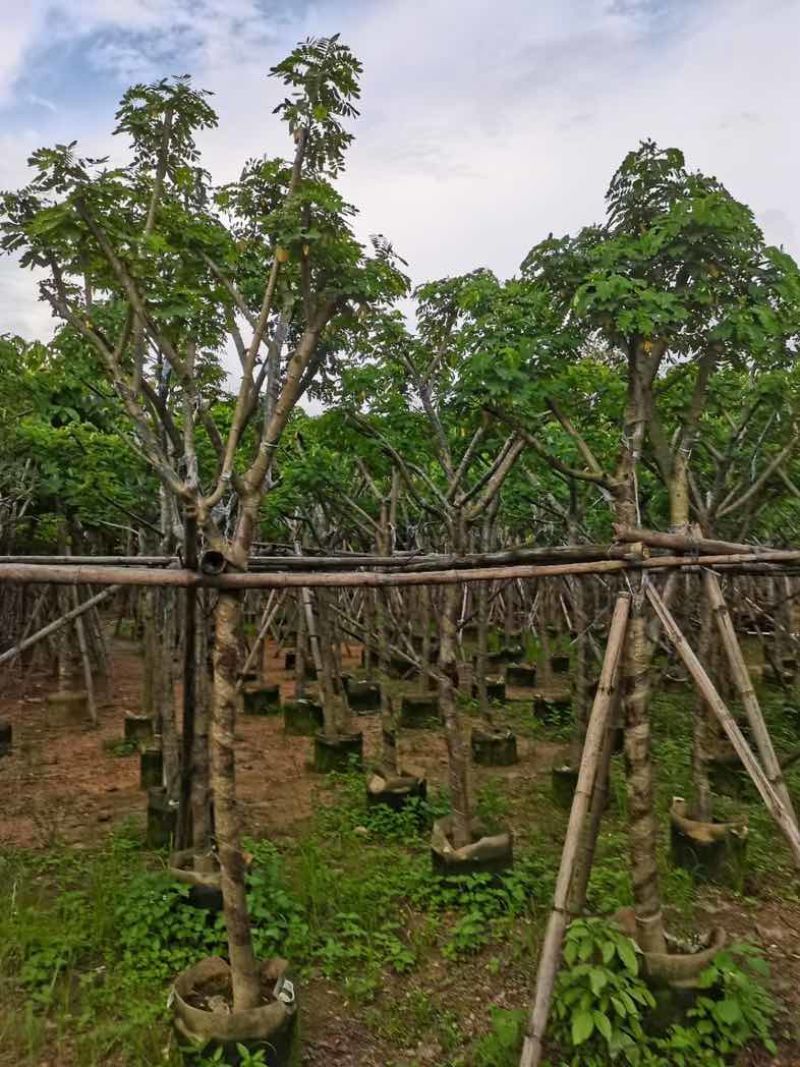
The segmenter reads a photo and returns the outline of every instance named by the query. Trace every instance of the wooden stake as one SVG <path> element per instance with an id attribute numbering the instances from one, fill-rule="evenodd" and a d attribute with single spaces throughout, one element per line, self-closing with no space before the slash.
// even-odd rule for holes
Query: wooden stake
<path id="1" fill-rule="evenodd" d="M 791 814 L 786 808 L 766 776 L 760 764 L 747 743 L 735 719 L 726 705 L 660 596 L 649 582 L 645 591 L 667 635 L 692 676 L 708 706 L 719 722 L 748 772 L 772 817 L 786 838 L 796 864 L 800 867 L 800 832 Z"/>
<path id="2" fill-rule="evenodd" d="M 588 725 L 554 896 L 554 900 L 540 955 L 534 1003 L 520 1060 L 520 1067 L 539 1067 L 543 1049 L 543 1039 L 549 1015 L 554 985 L 558 969 L 565 930 L 570 917 L 569 908 L 570 889 L 576 862 L 583 837 L 583 830 L 597 776 L 598 767 L 608 732 L 618 665 L 623 647 L 630 606 L 629 594 L 621 594 L 617 598 L 599 683 Z"/>
<path id="3" fill-rule="evenodd" d="M 706 590 L 738 693 L 742 702 L 759 755 L 768 780 L 796 825 L 797 821 L 789 792 L 750 677 L 720 585 L 718 575 L 706 570 L 704 581 Z"/>

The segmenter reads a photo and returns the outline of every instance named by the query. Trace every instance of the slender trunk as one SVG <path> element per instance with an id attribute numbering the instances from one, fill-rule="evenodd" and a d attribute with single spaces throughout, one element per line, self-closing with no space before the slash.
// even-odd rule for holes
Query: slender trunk
<path id="1" fill-rule="evenodd" d="M 365 589 L 361 591 L 363 608 L 364 630 L 366 637 L 363 647 L 363 667 L 365 671 L 365 676 L 368 681 L 372 681 L 374 676 L 374 655 L 372 645 L 372 636 L 375 632 L 377 627 L 376 619 L 377 609 L 376 603 L 379 594 L 378 590 Z"/>
<path id="2" fill-rule="evenodd" d="M 475 663 L 475 680 L 479 713 L 489 726 L 493 726 L 493 719 L 489 705 L 487 677 L 488 669 L 488 635 L 489 613 L 489 587 L 487 582 L 481 582 L 478 587 L 476 596 L 477 602 L 477 649 Z"/>
<path id="3" fill-rule="evenodd" d="M 338 641 L 335 636 L 337 632 L 330 608 L 330 599 L 334 591 L 327 589 L 316 590 L 315 598 L 317 602 L 322 660 L 322 676 L 320 684 L 324 700 L 330 701 L 335 734 L 340 736 L 349 732 L 351 725 L 349 707 L 342 684 Z"/>
<path id="4" fill-rule="evenodd" d="M 97 659 L 101 681 L 101 689 L 106 699 L 111 700 L 113 682 L 112 675 L 112 661 L 106 633 L 103 626 L 103 622 L 98 608 L 94 606 L 89 613 L 90 627 L 94 635 L 95 645 L 97 652 Z"/>
<path id="5" fill-rule="evenodd" d="M 453 814 L 453 844 L 457 849 L 471 843 L 470 821 L 471 813 L 469 775 L 470 765 L 468 748 L 456 700 L 456 693 L 458 682 L 458 668 L 456 655 L 457 624 L 461 598 L 460 586 L 452 584 L 443 589 L 440 619 L 439 676 L 438 687 L 440 708 L 444 721 L 448 758 L 448 772 Z M 453 538 L 453 550 L 457 551 L 461 546 L 459 530 Z"/>
<path id="6" fill-rule="evenodd" d="M 203 857 L 208 853 L 211 843 L 209 765 L 209 710 L 211 689 L 208 660 L 207 600 L 209 595 L 205 590 L 201 597 L 197 614 L 196 663 L 196 678 L 197 682 L 192 759 L 191 792 L 191 806 L 192 848 L 195 857 Z"/>
<path id="7" fill-rule="evenodd" d="M 72 627 L 65 627 L 58 630 L 57 643 L 57 661 L 58 683 L 59 689 L 66 691 L 73 689 L 77 683 L 76 649 L 74 644 Z M 67 614 L 70 610 L 69 593 L 68 589 L 59 589 L 57 597 L 59 610 L 62 616 Z"/>
<path id="8" fill-rule="evenodd" d="M 400 770 L 397 747 L 398 724 L 389 692 L 389 647 L 386 602 L 388 591 L 377 589 L 373 591 L 364 590 L 366 594 L 374 592 L 374 624 L 377 640 L 382 732 L 382 761 L 386 772 L 397 774 Z M 379 555 L 388 555 L 392 547 L 389 525 L 389 511 L 385 500 L 381 505 L 378 535 L 376 547 Z M 367 629 L 367 642 L 371 642 L 371 633 Z"/>
<path id="9" fill-rule="evenodd" d="M 176 801 L 180 800 L 181 759 L 175 705 L 175 675 L 174 654 L 177 636 L 177 621 L 175 609 L 175 597 L 173 589 L 158 590 L 154 601 L 156 642 L 154 668 L 153 693 L 154 706 L 153 711 L 154 729 L 160 740 L 164 766 L 164 779 L 169 797 Z M 186 838 L 176 840 L 181 848 L 189 844 Z"/>
<path id="10" fill-rule="evenodd" d="M 509 581 L 506 587 L 505 593 L 504 634 L 505 645 L 510 645 L 513 637 L 515 617 L 515 591 L 513 581 Z"/>
<path id="11" fill-rule="evenodd" d="M 228 939 L 233 991 L 233 1009 L 236 1013 L 256 1007 L 260 1001 L 259 977 L 252 943 L 250 923 L 245 891 L 245 867 L 240 841 L 240 823 L 235 792 L 234 732 L 239 697 L 236 689 L 239 661 L 238 633 L 241 615 L 241 595 L 235 592 L 220 592 L 215 612 L 214 689 L 211 757 L 212 786 L 215 808 L 216 837 L 220 861 L 224 914 Z"/>
<path id="12" fill-rule="evenodd" d="M 157 640 L 155 630 L 155 603 L 157 592 L 154 588 L 148 588 L 141 591 L 140 598 L 141 622 L 143 629 L 143 664 L 142 687 L 142 712 L 148 716 L 153 716 L 155 703 L 154 685 L 157 669 Z"/>
<path id="13" fill-rule="evenodd" d="M 197 604 L 198 596 L 196 588 L 188 587 L 183 592 L 183 656 L 182 671 L 183 681 L 182 720 L 182 733 L 180 759 L 180 787 L 178 833 L 178 847 L 185 850 L 193 839 L 191 826 L 192 800 L 192 779 L 195 768 L 193 763 L 197 697 Z M 194 512 L 187 511 L 184 520 L 184 563 L 188 570 L 198 569 L 197 518 Z"/>
<path id="14" fill-rule="evenodd" d="M 644 951 L 666 952 L 657 863 L 657 828 L 654 804 L 655 789 L 651 753 L 649 703 L 650 692 L 649 671 L 651 652 L 644 609 L 644 580 L 636 575 L 632 582 L 634 593 L 623 664 L 625 700 L 625 747 L 628 782 L 629 836 L 634 903 L 639 944 Z M 638 471 L 651 395 L 652 383 L 666 347 L 658 341 L 654 346 L 640 339 L 631 344 L 628 355 L 628 379 L 623 438 L 615 479 L 615 520 L 623 526 L 640 527 L 638 493 Z"/>
<path id="15" fill-rule="evenodd" d="M 551 629 L 554 625 L 552 615 L 551 592 L 551 586 L 549 581 L 545 580 L 539 584 L 539 635 L 542 652 L 540 670 L 542 676 L 540 684 L 546 689 L 552 685 L 552 672 L 551 655 L 552 651 L 550 639 Z"/>
<path id="16" fill-rule="evenodd" d="M 680 448 L 675 454 L 672 461 L 672 471 L 668 486 L 670 505 L 670 523 L 671 531 L 676 532 L 684 531 L 688 528 L 690 515 L 689 504 L 689 493 L 688 466 L 689 454 L 687 450 Z"/>
<path id="17" fill-rule="evenodd" d="M 86 689 L 88 709 L 91 721 L 95 727 L 98 723 L 98 717 L 92 669 L 84 624 L 84 619 L 81 614 L 75 617 L 75 625 L 79 650 L 83 669 L 84 683 Z M 80 600 L 78 591 L 76 586 L 73 591 L 74 608 L 79 608 Z"/>
<path id="18" fill-rule="evenodd" d="M 489 705 L 487 680 L 488 662 L 489 595 L 490 589 L 489 582 L 482 582 L 478 584 L 476 596 L 477 620 L 477 651 L 475 663 L 475 679 L 479 712 L 489 726 L 493 727 L 493 719 Z M 488 552 L 491 547 L 491 516 L 487 515 L 482 525 L 481 536 L 481 551 Z"/>
<path id="19" fill-rule="evenodd" d="M 325 736 L 334 738 L 342 734 L 344 717 L 341 707 L 342 698 L 336 691 L 333 680 L 332 661 L 332 652 L 325 624 L 323 601 L 324 590 L 315 590 L 313 594 L 308 587 L 302 589 L 306 622 L 316 673 L 323 710 Z"/>
<path id="20" fill-rule="evenodd" d="M 657 864 L 657 826 L 655 814 L 654 782 L 651 753 L 649 706 L 649 654 L 644 607 L 640 597 L 634 597 L 625 652 L 626 699 L 625 706 L 626 725 L 625 746 L 628 774 L 629 837 L 638 941 L 644 951 L 666 952 Z"/>
<path id="21" fill-rule="evenodd" d="M 421 655 L 423 664 L 426 670 L 431 661 L 431 589 L 427 586 L 421 586 L 419 590 L 420 606 L 421 650 Z"/>
<path id="22" fill-rule="evenodd" d="M 571 757 L 572 766 L 577 766 L 583 746 L 591 704 L 588 681 L 590 652 L 588 636 L 588 618 L 586 609 L 585 586 L 585 579 L 577 578 L 572 581 L 570 585 L 573 614 L 573 622 L 576 633 L 573 673 L 573 689 L 575 728 Z"/>
<path id="23" fill-rule="evenodd" d="M 693 764 L 694 796 L 695 800 L 693 814 L 696 819 L 709 823 L 713 816 L 713 803 L 708 771 L 712 732 L 708 706 L 700 691 L 695 695 L 694 714 Z M 700 632 L 698 646 L 699 660 L 709 666 L 711 658 L 713 638 L 713 622 L 710 602 L 704 595 L 700 602 Z"/>
<path id="24" fill-rule="evenodd" d="M 304 697 L 306 686 L 306 669 L 308 660 L 307 656 L 308 648 L 306 614 L 304 601 L 306 590 L 301 588 L 298 592 L 297 605 L 297 616 L 295 650 L 295 698 L 299 700 Z"/>

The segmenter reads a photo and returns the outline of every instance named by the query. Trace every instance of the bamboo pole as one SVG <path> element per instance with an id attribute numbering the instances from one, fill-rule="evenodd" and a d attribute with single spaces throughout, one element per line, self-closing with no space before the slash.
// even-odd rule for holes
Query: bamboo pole
<path id="1" fill-rule="evenodd" d="M 738 725 L 659 594 L 652 585 L 648 584 L 646 589 L 647 595 L 667 635 L 692 676 L 708 706 L 719 722 L 744 765 L 770 813 L 785 837 L 796 864 L 800 867 L 800 832 L 790 812 L 784 805 L 746 741 Z"/>
<path id="2" fill-rule="evenodd" d="M 570 917 L 569 908 L 570 889 L 576 862 L 583 837 L 583 830 L 597 776 L 597 771 L 608 731 L 618 665 L 623 647 L 630 606 L 630 596 L 625 593 L 618 596 L 611 624 L 607 646 L 597 692 L 590 717 L 555 889 L 553 906 L 547 926 L 539 960 L 535 997 L 520 1060 L 520 1067 L 537 1067 L 541 1060 L 543 1043 L 565 931 Z"/>
<path id="3" fill-rule="evenodd" d="M 732 555 L 780 561 L 787 550 L 701 538 L 685 534 L 660 532 L 615 525 L 615 536 L 623 543 L 544 546 L 518 546 L 502 550 L 458 554 L 442 553 L 398 552 L 394 554 L 342 553 L 331 555 L 250 555 L 248 565 L 250 572 L 268 570 L 344 570 L 364 567 L 388 569 L 411 573 L 418 571 L 534 563 L 546 564 L 596 562 L 618 559 L 625 560 L 632 554 L 627 544 L 640 543 L 656 549 L 719 555 Z M 161 568 L 176 569 L 181 561 L 179 556 L 123 556 L 0 555 L 0 565 L 107 566 Z"/>
<path id="4" fill-rule="evenodd" d="M 750 677 L 720 585 L 717 574 L 707 571 L 703 580 L 738 693 L 742 702 L 761 762 L 768 780 L 796 825 L 797 819 L 789 792 Z"/>
<path id="5" fill-rule="evenodd" d="M 329 555 L 250 555 L 249 569 L 345 569 L 365 566 L 407 570 L 438 569 L 445 567 L 465 567 L 530 562 L 576 562 L 617 558 L 628 556 L 628 550 L 624 545 L 583 544 L 533 547 L 523 546 L 494 551 L 463 553 L 465 554 L 402 552 L 391 554 L 356 553 Z M 136 556 L 0 555 L 0 563 L 19 564 L 142 566 L 152 567 L 176 567 L 180 562 L 179 556 Z"/>
<path id="6" fill-rule="evenodd" d="M 35 633 L 21 641 L 16 645 L 0 654 L 0 665 L 14 659 L 18 655 L 41 640 L 50 636 L 76 618 L 108 598 L 118 591 L 119 585 L 115 584 L 110 586 L 98 594 L 67 612 Z"/>
<path id="7" fill-rule="evenodd" d="M 614 533 L 618 541 L 640 543 L 653 547 L 672 550 L 710 554 L 734 554 L 751 553 L 757 551 L 765 552 L 780 551 L 741 543 L 734 543 L 694 536 L 690 533 L 666 532 L 654 531 L 637 527 L 627 527 L 614 523 Z"/>
<path id="8" fill-rule="evenodd" d="M 344 572 L 340 573 L 278 573 L 224 572 L 218 575 L 210 575 L 182 569 L 151 570 L 139 568 L 12 564 L 0 564 L 0 582 L 72 584 L 159 586 L 182 587 L 191 586 L 230 590 L 309 587 L 386 587 L 412 585 L 448 585 L 469 582 L 557 577 L 567 574 L 585 575 L 644 570 L 655 570 L 692 567 L 728 567 L 734 564 L 755 564 L 759 562 L 800 563 L 800 550 L 790 550 L 778 553 L 704 556 L 690 558 L 683 556 L 663 556 L 644 559 L 607 560 L 551 565 L 516 565 L 466 570 L 455 569 L 413 573 Z"/>
<path id="9" fill-rule="evenodd" d="M 43 555 L 0 555 L 0 564 L 39 564 L 80 566 L 85 565 L 153 567 L 175 565 L 180 562 L 179 557 L 175 556 L 146 556 L 140 555 L 122 556 Z"/>

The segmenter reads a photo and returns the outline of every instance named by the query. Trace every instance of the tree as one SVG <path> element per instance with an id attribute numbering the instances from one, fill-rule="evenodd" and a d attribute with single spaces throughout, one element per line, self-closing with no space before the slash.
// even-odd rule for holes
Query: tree
<path id="1" fill-rule="evenodd" d="M 386 247 L 377 242 L 369 255 L 354 237 L 348 221 L 354 212 L 331 183 L 342 170 L 351 135 L 343 124 L 357 115 L 359 63 L 337 37 L 303 42 L 270 72 L 287 86 L 287 94 L 276 110 L 295 142 L 292 160 L 250 160 L 237 183 L 216 191 L 199 161 L 195 132 L 217 124 L 206 93 L 195 90 L 187 78 L 135 86 L 123 96 L 116 132 L 131 138 L 129 162 L 111 170 L 104 160 L 80 159 L 73 143 L 37 151 L 30 160 L 35 176 L 27 187 L 3 198 L 4 248 L 47 272 L 39 290 L 56 315 L 93 346 L 133 428 L 139 450 L 186 516 L 188 550 L 195 524 L 222 567 L 246 571 L 262 499 L 269 488 L 276 449 L 294 407 L 336 341 L 337 332 L 364 307 L 401 294 L 407 285 Z M 211 753 L 217 836 L 236 1012 L 257 1004 L 260 992 L 248 921 L 235 792 L 233 737 L 237 701 L 239 594 L 223 592 L 215 609 L 213 707 Z M 232 408 L 219 417 L 216 378 L 226 344 L 238 353 L 242 381 Z"/>

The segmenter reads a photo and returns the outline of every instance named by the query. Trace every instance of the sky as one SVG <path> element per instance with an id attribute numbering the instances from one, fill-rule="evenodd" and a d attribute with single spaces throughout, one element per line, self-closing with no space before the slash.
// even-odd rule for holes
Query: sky
<path id="1" fill-rule="evenodd" d="M 551 232 L 562 234 L 601 219 L 607 182 L 626 152 L 648 137 L 684 150 L 689 165 L 719 178 L 735 196 L 752 206 L 768 240 L 800 256 L 798 103 L 800 99 L 800 0 L 196 0 L 7 0 L 0 15 L 0 189 L 15 188 L 25 183 L 29 152 L 42 145 L 76 140 L 83 155 L 119 154 L 125 146 L 110 136 L 116 104 L 128 84 L 188 72 L 197 86 L 212 90 L 221 126 L 201 139 L 205 165 L 219 181 L 234 179 L 246 158 L 289 152 L 282 125 L 271 114 L 280 88 L 266 76 L 268 69 L 302 38 L 339 32 L 363 62 L 362 101 L 342 191 L 360 209 L 359 234 L 383 233 L 393 242 L 416 282 L 486 266 L 503 276 L 513 273 L 530 247 Z M 52 330 L 49 312 L 38 303 L 34 276 L 0 260 L 0 331 L 45 338 Z"/>

